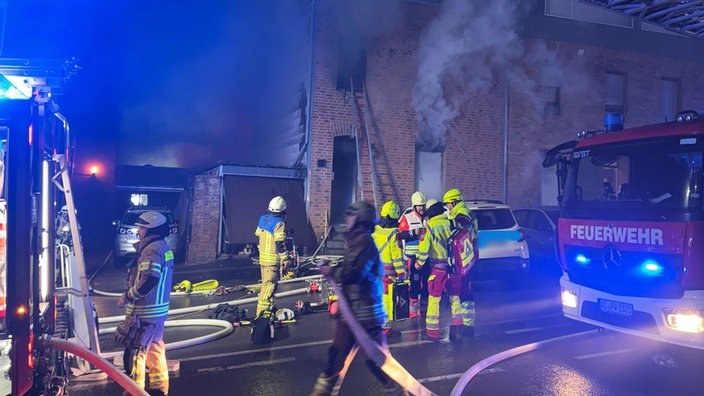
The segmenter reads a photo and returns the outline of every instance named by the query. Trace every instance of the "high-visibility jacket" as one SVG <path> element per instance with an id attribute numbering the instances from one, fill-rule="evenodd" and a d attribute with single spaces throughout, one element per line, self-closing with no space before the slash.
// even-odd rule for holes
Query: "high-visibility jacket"
<path id="1" fill-rule="evenodd" d="M 274 214 L 268 213 L 260 217 L 260 219 L 255 234 L 259 239 L 258 249 L 259 251 L 259 265 L 277 265 L 287 258 L 287 253 L 285 248 L 286 230 L 286 226 L 282 216 Z"/>
<path id="2" fill-rule="evenodd" d="M 428 220 L 426 227 L 426 232 L 424 237 L 420 242 L 418 248 L 418 252 L 416 256 L 416 264 L 423 266 L 427 261 L 434 265 L 442 265 L 447 266 L 448 261 L 447 242 L 452 233 L 451 222 L 444 213 L 439 215 L 435 216 Z"/>
<path id="3" fill-rule="evenodd" d="M 423 218 L 413 209 L 410 213 L 403 215 L 399 221 L 399 226 L 398 228 L 400 236 L 404 243 L 404 248 L 403 252 L 405 256 L 410 257 L 415 256 L 418 250 L 418 247 L 422 232 L 425 226 Z M 413 235 L 412 231 L 416 231 L 415 235 Z"/>
<path id="4" fill-rule="evenodd" d="M 128 283 L 130 287 L 125 294 L 129 302 L 126 308 L 126 315 L 135 314 L 142 323 L 162 323 L 166 320 L 168 313 L 174 261 L 174 256 L 172 250 L 162 237 L 157 235 L 150 235 L 136 243 L 135 247 L 139 255 L 136 267 L 131 268 L 128 278 Z"/>
<path id="5" fill-rule="evenodd" d="M 379 225 L 376 225 L 372 236 L 379 253 L 380 260 L 383 267 L 384 275 L 386 277 L 394 276 L 397 277 L 405 275 L 405 268 L 400 247 L 398 243 L 398 230 L 395 228 L 384 228 Z"/>
<path id="6" fill-rule="evenodd" d="M 450 220 L 453 228 L 467 228 L 472 234 L 472 240 L 476 241 L 478 234 L 478 224 L 477 219 L 469 210 L 464 202 L 459 202 L 453 206 L 453 207 L 448 214 Z"/>

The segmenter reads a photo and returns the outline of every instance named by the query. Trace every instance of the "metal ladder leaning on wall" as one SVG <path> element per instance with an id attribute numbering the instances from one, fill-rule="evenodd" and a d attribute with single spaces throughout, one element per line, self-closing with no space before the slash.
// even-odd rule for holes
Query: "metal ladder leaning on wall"
<path id="1" fill-rule="evenodd" d="M 357 155 L 358 183 L 358 196 L 361 200 L 372 201 L 376 208 L 378 206 L 376 183 L 376 173 L 374 165 L 370 134 L 369 133 L 369 124 L 366 89 L 364 82 L 362 82 L 362 90 L 355 90 L 352 77 L 350 80 L 350 88 L 360 128 L 356 130 L 354 135 Z M 362 145 L 366 145 L 366 149 Z"/>

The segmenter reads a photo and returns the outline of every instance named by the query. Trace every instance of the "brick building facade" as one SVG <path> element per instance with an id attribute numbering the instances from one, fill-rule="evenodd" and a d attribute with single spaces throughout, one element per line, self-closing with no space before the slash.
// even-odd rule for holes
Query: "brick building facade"
<path id="1" fill-rule="evenodd" d="M 704 107 L 704 95 L 696 88 L 704 83 L 701 62 L 631 51 L 531 37 L 523 34 L 514 44 L 524 51 L 508 68 L 493 70 L 491 83 L 482 90 L 471 90 L 459 85 L 445 87 L 446 96 L 458 95 L 464 100 L 448 128 L 441 172 L 443 188 L 459 188 L 469 197 L 500 199 L 515 207 L 553 204 L 540 193 L 545 173 L 541 165 L 544 152 L 559 143 L 575 139 L 577 130 L 601 128 L 607 96 L 607 73 L 622 75 L 624 80 L 623 105 L 626 127 L 663 121 L 661 80 L 667 79 L 678 83 L 680 110 Z M 416 132 L 418 124 L 412 103 L 412 92 L 417 78 L 421 35 L 439 12 L 439 5 L 404 2 L 401 6 L 401 21 L 392 32 L 376 38 L 366 51 L 366 90 L 369 98 L 370 132 L 374 146 L 374 159 L 379 177 L 379 202 L 396 198 L 403 208 L 410 205 L 410 196 L 416 187 Z M 337 16 L 331 2 L 317 2 L 315 21 L 309 174 L 309 218 L 317 235 L 323 235 L 330 211 L 332 176 L 331 167 L 317 167 L 318 159 L 332 164 L 334 137 L 350 133 L 359 122 L 350 93 L 336 88 L 339 33 L 335 30 Z"/>
<path id="2" fill-rule="evenodd" d="M 441 82 L 445 100 L 455 105 L 454 115 L 446 125 L 439 176 L 442 189 L 459 188 L 467 198 L 500 199 L 515 207 L 556 205 L 554 170 L 545 170 L 541 165 L 545 151 L 563 142 L 575 139 L 579 130 L 601 128 L 604 112 L 618 110 L 624 112 L 625 128 L 664 121 L 665 81 L 677 90 L 669 99 L 677 110 L 704 109 L 704 96 L 698 88 L 704 84 L 704 44 L 699 40 L 669 34 L 547 17 L 540 1 L 532 12 L 502 26 L 499 32 L 468 32 L 460 41 L 478 42 L 505 35 L 505 42 L 488 43 L 485 51 L 465 54 L 464 65 L 460 65 Z M 340 18 L 354 18 L 340 13 L 335 1 L 314 1 L 311 35 L 312 51 L 307 114 L 308 139 L 306 193 L 307 215 L 316 237 L 320 239 L 330 224 L 333 201 L 333 168 L 336 138 L 363 136 L 364 123 L 367 128 L 376 175 L 377 204 L 393 198 L 403 207 L 410 206 L 410 195 L 418 188 L 417 133 L 419 126 L 413 95 L 419 76 L 420 56 L 434 57 L 434 53 L 420 48 L 436 19 L 443 16 L 442 2 L 402 1 L 393 25 L 365 43 L 364 86 L 367 98 L 366 121 L 361 118 L 353 91 L 339 88 L 341 48 Z M 216 223 L 212 205 L 193 211 L 193 232 L 201 222 L 211 228 Z M 205 253 L 191 253 L 189 248 L 189 261 L 215 257 L 214 246 L 208 246 Z M 504 60 L 489 62 L 482 57 L 495 57 L 498 51 Z M 613 77 L 622 85 L 614 98 Z M 473 69 L 482 65 L 480 81 Z M 481 24 L 486 20 L 476 19 L 465 24 Z M 502 9 L 496 15 L 511 14 Z M 198 186 L 208 180 L 196 180 Z"/>

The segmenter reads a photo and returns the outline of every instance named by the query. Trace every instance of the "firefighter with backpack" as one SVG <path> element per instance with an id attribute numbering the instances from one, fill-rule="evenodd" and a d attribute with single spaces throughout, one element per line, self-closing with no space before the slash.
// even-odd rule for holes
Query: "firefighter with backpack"
<path id="1" fill-rule="evenodd" d="M 450 189 L 443 195 L 443 202 L 446 208 L 449 211 L 448 216 L 454 233 L 456 233 L 463 229 L 468 231 L 466 238 L 469 238 L 471 245 L 465 245 L 470 252 L 464 252 L 469 262 L 465 264 L 471 268 L 478 258 L 477 242 L 478 238 L 478 226 L 476 216 L 470 212 L 465 203 L 464 198 L 459 189 Z M 469 337 L 474 337 L 475 305 L 472 284 L 473 273 L 470 271 L 461 277 L 461 288 L 460 295 L 462 319 L 462 334 Z"/>
<path id="2" fill-rule="evenodd" d="M 444 290 L 447 292 L 450 301 L 451 315 L 450 340 L 454 342 L 462 341 L 462 318 L 459 295 L 461 284 L 461 277 L 454 275 L 450 266 L 447 246 L 452 233 L 451 222 L 445 214 L 445 209 L 442 203 L 430 198 L 427 202 L 427 208 L 426 212 L 428 217 L 425 236 L 420 242 L 416 259 L 415 268 L 419 270 L 426 265 L 430 267 L 430 275 L 428 281 L 428 289 L 429 293 L 426 317 L 426 336 L 433 341 L 439 341 L 440 337 L 439 321 L 440 313 L 440 301 Z"/>

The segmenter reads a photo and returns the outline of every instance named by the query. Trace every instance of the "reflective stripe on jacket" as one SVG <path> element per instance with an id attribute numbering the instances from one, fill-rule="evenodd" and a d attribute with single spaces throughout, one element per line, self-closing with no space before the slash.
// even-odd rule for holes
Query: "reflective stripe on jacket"
<path id="1" fill-rule="evenodd" d="M 400 276 L 405 274 L 405 270 L 401 250 L 398 244 L 398 230 L 395 228 L 384 228 L 378 225 L 376 225 L 372 236 L 379 253 L 380 260 L 383 267 L 385 277 L 394 276 Z"/>
<path id="2" fill-rule="evenodd" d="M 444 213 L 427 220 L 426 233 L 424 237 L 420 242 L 416 259 L 418 265 L 423 266 L 428 259 L 434 262 L 438 262 L 443 261 L 447 263 L 448 256 L 447 249 L 447 242 L 452 232 L 450 221 Z"/>
<path id="3" fill-rule="evenodd" d="M 162 237 L 152 235 L 137 243 L 136 247 L 139 254 L 136 270 L 132 268 L 128 281 L 131 286 L 127 292 L 127 297 L 133 301 L 127 304 L 126 314 L 135 314 L 143 322 L 156 323 L 165 321 L 168 313 L 174 261 L 174 254 Z M 144 294 L 140 294 L 139 290 L 150 278 L 158 278 L 156 285 Z"/>
<path id="4" fill-rule="evenodd" d="M 399 221 L 399 233 L 407 232 L 417 230 L 417 235 L 408 237 L 409 238 L 404 239 L 404 248 L 403 253 L 407 256 L 414 256 L 417 254 L 421 231 L 425 226 L 422 218 L 414 209 L 410 213 L 403 215 Z"/>
<path id="5" fill-rule="evenodd" d="M 286 236 L 286 232 L 285 223 L 282 217 L 269 213 L 261 216 L 255 234 L 259 239 L 258 249 L 259 251 L 259 265 L 275 265 L 279 264 L 288 257 L 284 247 Z"/>

